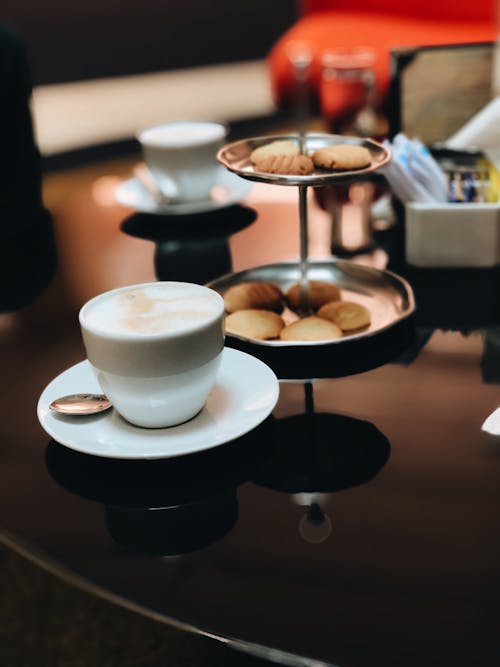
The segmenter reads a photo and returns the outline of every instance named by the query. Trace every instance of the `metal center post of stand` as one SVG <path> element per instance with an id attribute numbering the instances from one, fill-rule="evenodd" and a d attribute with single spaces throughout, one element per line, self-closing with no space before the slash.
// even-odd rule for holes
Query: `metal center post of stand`
<path id="1" fill-rule="evenodd" d="M 300 234 L 300 314 L 304 316 L 310 314 L 308 276 L 308 232 L 307 209 L 307 185 L 299 185 L 299 212 Z"/>

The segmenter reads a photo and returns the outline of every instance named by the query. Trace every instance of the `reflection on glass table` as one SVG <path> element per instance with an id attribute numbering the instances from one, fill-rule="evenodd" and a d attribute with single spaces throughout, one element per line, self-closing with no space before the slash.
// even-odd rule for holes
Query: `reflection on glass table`
<path id="1" fill-rule="evenodd" d="M 264 445 L 274 422 L 271 417 L 252 432 L 214 450 L 170 459 L 149 461 L 145 460 L 136 461 L 102 458 L 80 453 L 51 441 L 46 450 L 46 466 L 53 479 L 70 492 L 105 505 L 107 530 L 115 541 L 130 550 L 142 553 L 174 556 L 202 549 L 219 540 L 235 525 L 238 515 L 237 487 L 250 478 L 270 449 Z"/>
<path id="2" fill-rule="evenodd" d="M 331 517 L 326 513 L 334 501 L 330 494 L 365 483 L 377 475 L 390 457 L 390 444 L 386 437 L 372 424 L 366 421 L 334 413 L 316 412 L 314 407 L 313 384 L 308 382 L 304 384 L 305 411 L 276 420 L 276 446 L 255 481 L 259 485 L 291 495 L 291 501 L 304 508 L 304 514 L 300 519 L 298 527 L 299 533 L 305 541 L 314 543 L 321 542 L 329 537 L 332 529 Z"/>

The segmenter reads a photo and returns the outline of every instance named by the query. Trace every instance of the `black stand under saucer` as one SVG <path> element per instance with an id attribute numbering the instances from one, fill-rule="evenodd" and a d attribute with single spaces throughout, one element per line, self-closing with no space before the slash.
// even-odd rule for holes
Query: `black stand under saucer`
<path id="1" fill-rule="evenodd" d="M 254 222 L 257 216 L 254 210 L 245 206 L 235 205 L 221 210 L 192 214 L 162 216 L 143 213 L 134 214 L 125 220 L 121 226 L 122 231 L 132 236 L 153 241 L 156 245 L 154 262 L 157 280 L 175 280 L 204 284 L 233 270 L 228 240 L 230 236 L 244 229 Z"/>

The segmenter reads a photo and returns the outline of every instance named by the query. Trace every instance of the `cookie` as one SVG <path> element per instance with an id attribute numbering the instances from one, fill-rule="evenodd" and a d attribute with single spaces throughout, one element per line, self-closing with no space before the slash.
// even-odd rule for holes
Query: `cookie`
<path id="1" fill-rule="evenodd" d="M 324 281 L 310 280 L 308 283 L 308 303 L 311 309 L 315 311 L 323 305 L 332 301 L 340 300 L 341 296 L 340 289 L 333 284 Z M 285 295 L 285 299 L 291 310 L 298 310 L 300 307 L 300 301 L 301 289 L 300 284 L 296 284 L 289 288 Z"/>
<path id="2" fill-rule="evenodd" d="M 225 321 L 225 329 L 227 333 L 241 335 L 246 337 L 260 340 L 264 340 L 278 338 L 284 326 L 282 318 L 277 314 L 271 311 L 255 309 L 247 309 L 234 312 L 226 316 Z"/>
<path id="3" fill-rule="evenodd" d="M 368 149 L 362 146 L 343 144 L 337 144 L 317 149 L 312 155 L 313 164 L 320 168 L 332 170 L 354 170 L 369 166 L 371 163 L 371 155 Z"/>
<path id="4" fill-rule="evenodd" d="M 363 328 L 369 325 L 371 321 L 371 315 L 367 308 L 358 303 L 347 301 L 335 301 L 337 302 L 327 303 L 318 310 L 317 316 L 328 320 L 339 326 L 342 331 L 351 331 Z"/>
<path id="5" fill-rule="evenodd" d="M 249 309 L 260 309 L 274 311 L 280 313 L 283 309 L 283 295 L 280 289 L 274 284 L 265 282 L 253 282 L 251 281 L 238 284 L 231 287 L 225 292 L 224 297 L 225 308 L 226 312 L 231 313 L 238 310 Z"/>
<path id="6" fill-rule="evenodd" d="M 298 145 L 292 141 L 288 140 L 277 140 L 261 146 L 253 150 L 250 155 L 250 161 L 255 164 L 270 156 L 285 155 L 299 155 L 300 151 Z"/>
<path id="7" fill-rule="evenodd" d="M 310 316 L 296 321 L 282 329 L 280 335 L 280 339 L 286 341 L 310 341 L 331 340 L 340 338 L 343 335 L 341 329 L 334 323 L 316 316 Z"/>
<path id="8" fill-rule="evenodd" d="M 274 174 L 293 175 L 307 175 L 312 173 L 314 169 L 313 163 L 310 157 L 303 155 L 271 155 L 257 162 L 254 167 L 255 171 Z"/>

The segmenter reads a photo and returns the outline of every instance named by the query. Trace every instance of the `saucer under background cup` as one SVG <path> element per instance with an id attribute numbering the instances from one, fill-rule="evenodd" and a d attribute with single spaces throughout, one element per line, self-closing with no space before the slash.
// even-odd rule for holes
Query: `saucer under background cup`
<path id="1" fill-rule="evenodd" d="M 217 181 L 211 192 L 210 198 L 201 201 L 189 202 L 170 202 L 165 199 L 158 199 L 149 191 L 140 178 L 134 177 L 122 182 L 118 187 L 115 193 L 116 200 L 121 204 L 129 207 L 138 212 L 166 216 L 188 215 L 219 210 L 241 202 L 249 193 L 253 184 L 222 167 L 217 171 Z"/>

